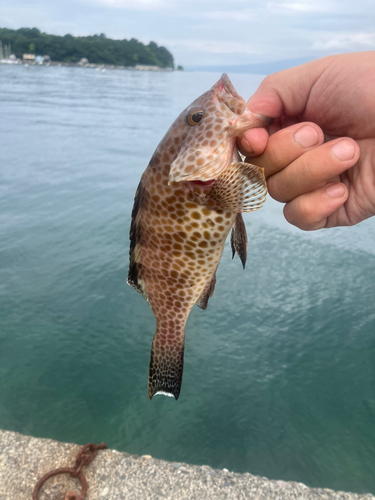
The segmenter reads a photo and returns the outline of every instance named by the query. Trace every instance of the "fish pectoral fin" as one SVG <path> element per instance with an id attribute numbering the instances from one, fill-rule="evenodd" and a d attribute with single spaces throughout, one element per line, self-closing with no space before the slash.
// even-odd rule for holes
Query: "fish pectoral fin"
<path id="1" fill-rule="evenodd" d="M 202 309 L 202 310 L 206 310 L 208 305 L 209 298 L 213 295 L 215 287 L 216 281 L 216 271 L 211 281 L 204 289 L 202 293 L 198 299 L 196 303 L 196 305 Z"/>
<path id="2" fill-rule="evenodd" d="M 178 400 L 181 388 L 183 370 L 184 348 L 184 335 L 177 335 L 177 339 L 162 340 L 160 337 L 161 332 L 157 330 L 153 340 L 151 354 L 149 370 L 148 389 L 148 394 L 150 401 L 156 395 L 160 394 L 166 396 L 173 397 Z"/>
<path id="3" fill-rule="evenodd" d="M 244 270 L 246 265 L 247 255 L 247 237 L 246 228 L 244 223 L 243 218 L 241 213 L 237 213 L 234 225 L 232 229 L 231 236 L 232 259 L 234 257 L 235 253 L 237 253 L 242 263 Z"/>
<path id="4" fill-rule="evenodd" d="M 267 189 L 263 168 L 243 162 L 233 164 L 222 172 L 215 182 L 208 197 L 219 207 L 225 210 L 238 213 L 255 211 L 262 207 L 266 199 Z"/>

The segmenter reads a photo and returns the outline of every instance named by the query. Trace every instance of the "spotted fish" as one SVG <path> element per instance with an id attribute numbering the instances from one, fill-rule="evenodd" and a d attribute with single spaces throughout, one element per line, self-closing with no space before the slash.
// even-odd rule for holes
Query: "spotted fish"
<path id="1" fill-rule="evenodd" d="M 270 119 L 251 113 L 246 107 L 245 101 L 239 96 L 225 73 L 218 82 L 183 111 L 169 129 L 155 151 L 141 179 L 135 196 L 130 233 L 130 261 L 128 281 L 148 302 L 155 316 L 157 325 L 152 345 L 149 373 L 148 392 L 150 400 L 156 393 L 179 398 L 183 369 L 185 323 L 194 304 L 205 310 L 214 290 L 216 280 L 215 275 L 228 233 L 232 228 L 231 243 L 233 255 L 237 252 L 245 268 L 247 248 L 247 236 L 241 213 L 257 210 L 263 205 L 267 191 L 263 170 L 242 161 L 235 146 L 236 137 L 249 128 L 265 126 L 270 123 Z"/>

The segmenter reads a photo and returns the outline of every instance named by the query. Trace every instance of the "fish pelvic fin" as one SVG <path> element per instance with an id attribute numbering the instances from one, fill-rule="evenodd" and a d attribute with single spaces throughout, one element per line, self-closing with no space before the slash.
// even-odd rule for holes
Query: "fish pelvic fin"
<path id="1" fill-rule="evenodd" d="M 202 309 L 202 310 L 206 310 L 208 305 L 209 298 L 211 298 L 214 292 L 216 281 L 216 271 L 212 279 L 207 285 L 198 299 L 196 303 L 196 305 Z"/>
<path id="2" fill-rule="evenodd" d="M 142 277 L 142 267 L 137 258 L 137 251 L 142 235 L 142 230 L 139 213 L 145 198 L 146 192 L 141 179 L 136 192 L 131 218 L 131 224 L 129 236 L 130 241 L 129 254 L 129 268 L 128 272 L 127 283 L 140 293 L 147 299 L 146 293 L 143 287 Z"/>
<path id="3" fill-rule="evenodd" d="M 237 213 L 236 216 L 235 222 L 233 226 L 231 234 L 231 239 L 232 257 L 233 259 L 236 252 L 242 263 L 244 270 L 246 265 L 247 255 L 247 242 L 248 244 L 246 229 L 243 218 L 241 213 Z"/>
<path id="4" fill-rule="evenodd" d="M 266 199 L 267 189 L 263 168 L 243 162 L 239 162 L 231 165 L 221 173 L 215 182 L 210 193 L 209 197 L 218 207 L 235 213 L 255 211 L 262 207 Z"/>
<path id="5" fill-rule="evenodd" d="M 173 397 L 178 400 L 180 394 L 183 372 L 184 346 L 184 328 L 182 331 L 182 335 L 178 334 L 175 336 L 170 335 L 169 331 L 166 335 L 159 327 L 155 334 L 152 345 L 149 370 L 148 387 L 148 394 L 150 401 L 156 394 L 161 394 L 166 396 Z"/>

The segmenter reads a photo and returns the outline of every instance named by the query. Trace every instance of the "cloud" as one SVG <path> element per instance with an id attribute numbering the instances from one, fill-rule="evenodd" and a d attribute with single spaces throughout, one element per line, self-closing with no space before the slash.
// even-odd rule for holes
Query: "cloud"
<path id="1" fill-rule="evenodd" d="M 52 0 L 12 0 L 0 0 L 1 25 L 16 29 L 25 26 L 35 26 L 44 31 L 61 35 L 105 33 L 109 37 L 124 39 L 136 38 L 146 43 L 151 40 L 167 47 L 182 65 L 196 66 L 257 63 L 305 57 L 313 58 L 339 52 L 367 50 L 375 48 L 375 19 L 374 0 L 275 0 L 198 0 Z"/>
<path id="2" fill-rule="evenodd" d="M 325 34 L 320 36 L 325 39 L 314 42 L 312 46 L 314 50 L 331 51 L 340 50 L 338 51 L 354 50 L 375 49 L 375 33 L 338 33 L 334 34 L 330 33 Z"/>
<path id="3" fill-rule="evenodd" d="M 286 14 L 289 10 L 290 13 L 324 13 L 340 11 L 340 8 L 337 2 L 330 1 L 316 0 L 313 1 L 309 0 L 299 0 L 295 1 L 285 0 L 287 1 L 282 1 L 274 2 L 276 1 L 267 2 L 267 10 L 274 13 L 278 12 Z"/>
<path id="4" fill-rule="evenodd" d="M 214 11 L 205 13 L 204 18 L 212 20 L 222 20 L 227 21 L 244 22 L 253 21 L 256 16 L 255 9 L 249 10 L 251 9 L 243 9 L 245 10 L 219 11 Z"/>
<path id="5" fill-rule="evenodd" d="M 90 3 L 95 3 L 105 7 L 120 9 L 129 10 L 146 10 L 144 11 L 152 10 L 156 10 L 167 7 L 172 5 L 172 2 L 169 0 L 91 0 Z"/>
<path id="6" fill-rule="evenodd" d="M 179 49 L 183 48 L 189 51 L 196 51 L 214 54 L 229 54 L 233 53 L 248 54 L 260 54 L 261 52 L 255 49 L 251 43 L 242 43 L 233 41 L 217 40 L 208 40 L 186 39 L 165 39 L 160 42 L 172 49 L 175 48 Z"/>

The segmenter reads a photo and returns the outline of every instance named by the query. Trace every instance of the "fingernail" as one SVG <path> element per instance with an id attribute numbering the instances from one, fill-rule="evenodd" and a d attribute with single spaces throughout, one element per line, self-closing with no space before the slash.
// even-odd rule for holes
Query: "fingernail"
<path id="1" fill-rule="evenodd" d="M 334 183 L 335 184 L 331 184 L 326 187 L 326 193 L 332 198 L 339 198 L 343 196 L 345 192 L 345 189 L 343 185 L 342 184 Z"/>
<path id="2" fill-rule="evenodd" d="M 249 143 L 245 137 L 243 137 L 241 141 L 241 144 L 246 152 L 248 153 L 246 154 L 252 154 L 254 152 L 252 148 Z"/>
<path id="3" fill-rule="evenodd" d="M 335 144 L 331 149 L 332 151 L 338 159 L 344 161 L 349 160 L 353 158 L 355 154 L 355 148 L 352 142 L 351 142 L 347 140 L 341 140 L 341 141 Z"/>
<path id="4" fill-rule="evenodd" d="M 294 136 L 295 141 L 304 148 L 308 148 L 317 145 L 319 141 L 319 135 L 316 129 L 308 125 L 305 125 L 296 132 Z"/>

